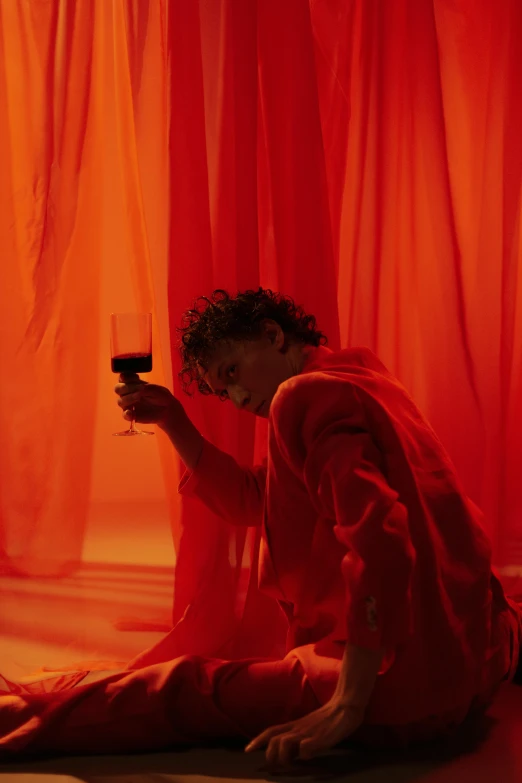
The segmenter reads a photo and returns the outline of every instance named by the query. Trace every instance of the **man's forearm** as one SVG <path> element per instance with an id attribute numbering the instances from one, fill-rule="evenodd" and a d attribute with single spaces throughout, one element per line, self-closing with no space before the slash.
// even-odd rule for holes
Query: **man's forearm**
<path id="1" fill-rule="evenodd" d="M 344 653 L 340 676 L 334 696 L 335 700 L 349 706 L 365 709 L 370 699 L 382 661 L 383 655 L 383 650 L 369 650 L 347 644 Z"/>
<path id="2" fill-rule="evenodd" d="M 183 462 L 188 470 L 195 470 L 203 448 L 204 438 L 186 414 L 182 409 L 176 409 L 165 421 L 159 425 L 168 436 Z"/>

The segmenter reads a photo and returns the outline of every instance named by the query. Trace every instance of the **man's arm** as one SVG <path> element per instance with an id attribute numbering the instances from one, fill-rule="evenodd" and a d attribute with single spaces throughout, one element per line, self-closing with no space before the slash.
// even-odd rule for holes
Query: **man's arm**
<path id="1" fill-rule="evenodd" d="M 408 510 L 385 477 L 385 458 L 377 446 L 379 433 L 370 433 L 358 390 L 342 379 L 316 374 L 296 378 L 273 402 L 273 427 L 280 450 L 294 471 L 300 474 L 316 507 L 333 522 L 333 535 L 347 550 L 341 566 L 346 588 L 346 640 L 351 645 L 362 650 L 391 652 L 411 635 L 413 622 L 412 585 L 416 555 L 411 536 Z M 349 660 L 358 660 L 360 656 L 347 654 Z"/>
<path id="2" fill-rule="evenodd" d="M 204 443 L 204 438 L 186 413 L 181 405 L 175 405 L 169 412 L 169 414 L 164 421 L 158 422 L 158 426 L 166 433 L 187 469 L 191 471 L 195 470 L 201 455 Z"/>
<path id="3" fill-rule="evenodd" d="M 364 712 L 370 699 L 380 668 L 383 656 L 383 650 L 370 650 L 347 644 L 344 653 L 341 671 L 333 700 L 337 704 Z"/>
<path id="4" fill-rule="evenodd" d="M 166 433 L 187 469 L 180 482 L 179 491 L 182 495 L 196 497 L 218 516 L 233 525 L 257 526 L 261 525 L 266 479 L 266 465 L 258 465 L 251 468 L 242 466 L 229 454 L 219 449 L 204 438 L 186 414 L 180 404 L 174 408 L 168 418 L 159 425 Z"/>
<path id="5" fill-rule="evenodd" d="M 145 383 L 136 374 L 122 374 L 115 390 L 120 399 L 118 404 L 124 411 L 125 419 L 146 423 L 155 423 L 166 433 L 187 469 L 180 483 L 179 493 L 197 498 L 221 518 L 234 525 L 256 526 L 261 524 L 266 476 L 266 468 L 263 464 L 250 469 L 239 465 L 233 457 L 214 446 L 203 437 L 186 413 L 183 406 L 166 387 Z"/>

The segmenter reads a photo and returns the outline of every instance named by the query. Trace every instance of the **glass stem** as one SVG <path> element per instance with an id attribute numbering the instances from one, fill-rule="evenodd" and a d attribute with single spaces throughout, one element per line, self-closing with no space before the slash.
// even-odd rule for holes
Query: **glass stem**
<path id="1" fill-rule="evenodd" d="M 133 407 L 132 410 L 132 418 L 130 422 L 130 425 L 129 430 L 131 431 L 135 431 L 135 422 L 134 418 L 135 412 Z"/>

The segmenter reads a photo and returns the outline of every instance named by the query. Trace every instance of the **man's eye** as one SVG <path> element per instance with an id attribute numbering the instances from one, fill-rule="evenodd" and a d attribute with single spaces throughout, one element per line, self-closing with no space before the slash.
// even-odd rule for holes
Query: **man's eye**
<path id="1" fill-rule="evenodd" d="M 227 370 L 227 375 L 228 377 L 232 377 L 235 374 L 237 367 L 236 365 L 231 365 Z"/>

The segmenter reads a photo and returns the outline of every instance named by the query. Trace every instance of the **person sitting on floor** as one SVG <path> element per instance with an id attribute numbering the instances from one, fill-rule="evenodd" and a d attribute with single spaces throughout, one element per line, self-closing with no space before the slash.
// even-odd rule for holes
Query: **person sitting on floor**
<path id="1" fill-rule="evenodd" d="M 442 737 L 490 702 L 501 682 L 514 679 L 519 658 L 522 612 L 517 603 L 506 596 L 492 569 L 490 545 L 483 529 L 481 513 L 466 495 L 446 451 L 402 385 L 366 347 L 330 351 L 315 319 L 287 297 L 262 288 L 232 296 L 219 289 L 187 311 L 181 331 L 182 379 L 184 386 L 231 401 L 240 411 L 268 419 L 268 465 L 246 468 L 202 437 L 170 390 L 124 375 L 115 389 L 126 420 L 156 424 L 166 432 L 186 467 L 179 491 L 196 497 L 230 523 L 262 526 L 259 587 L 279 602 L 288 619 L 288 648 L 283 659 L 221 660 L 188 655 L 137 669 L 125 669 L 59 693 L 7 696 L 0 698 L 0 751 L 3 756 L 47 752 L 74 753 L 109 753 L 163 750 L 180 744 L 245 738 L 248 751 L 266 747 L 267 760 L 275 765 L 317 755 L 350 738 L 372 745 L 399 744 Z"/>

